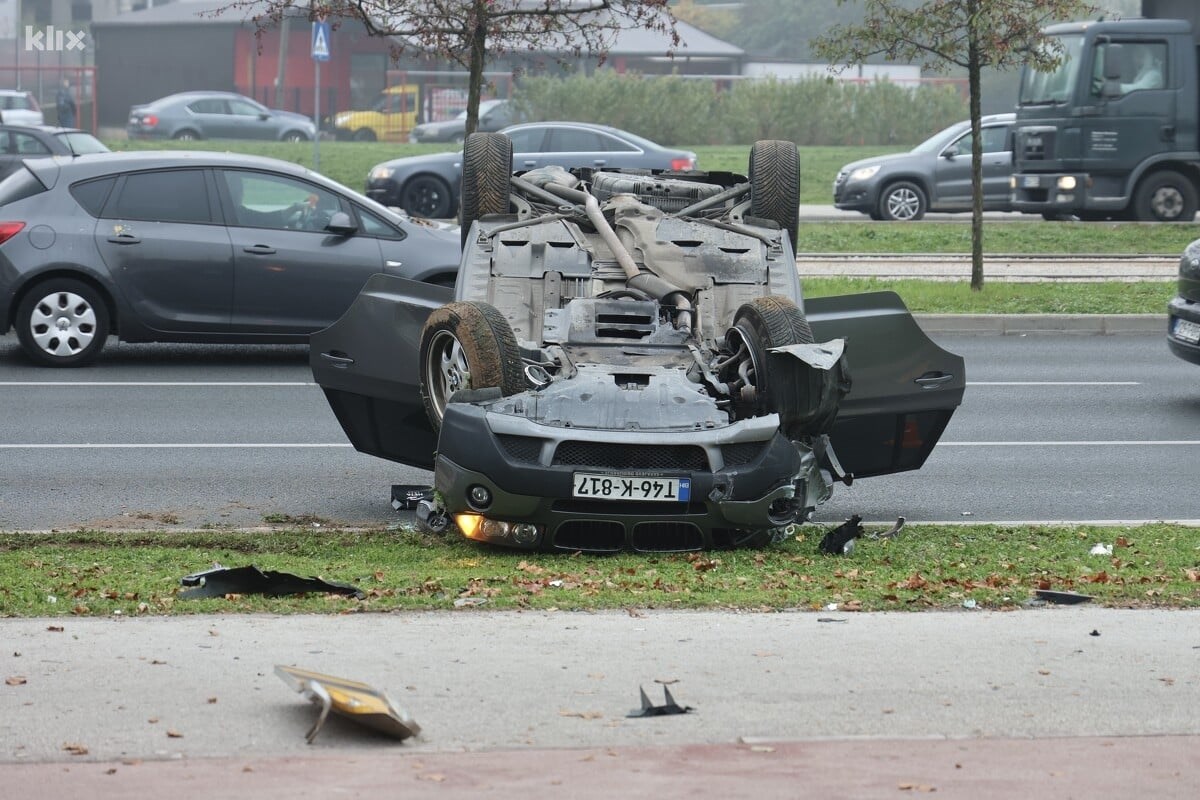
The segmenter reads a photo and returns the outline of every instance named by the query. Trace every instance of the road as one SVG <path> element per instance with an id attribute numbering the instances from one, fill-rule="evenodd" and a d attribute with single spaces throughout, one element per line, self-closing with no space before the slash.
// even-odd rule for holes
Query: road
<path id="1" fill-rule="evenodd" d="M 0 337 L 0 486 L 0 529 L 259 527 L 269 515 L 351 525 L 386 525 L 402 519 L 388 504 L 391 483 L 427 483 L 430 475 L 354 452 L 310 376 L 304 347 L 236 348 L 121 344 L 107 349 L 95 367 L 53 372 L 28 366 L 16 349 L 15 336 Z M 833 522 L 859 512 L 867 521 L 886 521 L 902 514 L 911 521 L 1138 520 L 1198 518 L 1191 466 L 1200 458 L 1200 395 L 1195 368 L 1169 355 L 1161 335 L 1108 336 L 934 336 L 942 346 L 966 356 L 968 384 L 965 400 L 926 466 L 919 471 L 836 486 L 833 499 L 818 511 L 817 522 Z"/>

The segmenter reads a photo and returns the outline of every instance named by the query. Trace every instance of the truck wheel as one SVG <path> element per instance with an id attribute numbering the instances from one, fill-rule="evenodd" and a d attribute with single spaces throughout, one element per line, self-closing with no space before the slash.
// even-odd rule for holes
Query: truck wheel
<path id="1" fill-rule="evenodd" d="M 419 356 L 422 400 L 434 432 L 438 432 L 450 397 L 458 390 L 498 387 L 504 397 L 525 389 L 522 359 L 512 328 L 499 310 L 487 303 L 475 301 L 459 301 L 440 307 L 429 316 L 423 328 Z"/>
<path id="2" fill-rule="evenodd" d="M 1137 189 L 1134 200 L 1134 216 L 1141 221 L 1182 222 L 1193 222 L 1197 211 L 1197 192 L 1190 179 L 1177 172 L 1169 170 L 1154 173 L 1143 180 Z"/>
<path id="3" fill-rule="evenodd" d="M 788 233 L 793 249 L 797 247 L 800 180 L 800 167 L 797 146 L 790 141 L 772 140 L 761 140 L 752 145 L 749 162 L 749 174 L 751 185 L 751 215 L 776 222 L 780 228 Z"/>
<path id="4" fill-rule="evenodd" d="M 906 181 L 899 181 L 888 186 L 880 196 L 879 205 L 879 213 L 881 218 L 885 220 L 902 221 L 913 221 L 920 220 L 925 214 L 927 207 L 927 202 L 925 194 L 921 187 L 914 183 Z"/>
<path id="5" fill-rule="evenodd" d="M 738 419 L 778 412 L 804 403 L 798 395 L 800 387 L 775 372 L 766 352 L 772 348 L 800 343 L 814 343 L 813 335 L 807 319 L 794 302 L 783 296 L 759 297 L 741 306 L 735 315 L 733 327 L 725 334 L 726 347 L 733 356 L 723 368 L 719 377 L 727 383 L 746 382 L 738 397 L 733 398 Z"/>
<path id="6" fill-rule="evenodd" d="M 460 219 L 462 243 L 465 248 L 470 227 L 475 220 L 487 214 L 504 214 L 509 208 L 510 179 L 512 171 L 512 142 L 506 135 L 498 133 L 476 132 L 468 136 L 464 145 Z"/>
<path id="7" fill-rule="evenodd" d="M 53 278 L 32 287 L 20 302 L 14 321 L 20 345 L 30 359 L 41 366 L 68 367 L 80 366 L 94 359 L 103 347 L 109 332 L 109 315 L 107 306 L 98 292 L 85 282 L 67 278 Z"/>

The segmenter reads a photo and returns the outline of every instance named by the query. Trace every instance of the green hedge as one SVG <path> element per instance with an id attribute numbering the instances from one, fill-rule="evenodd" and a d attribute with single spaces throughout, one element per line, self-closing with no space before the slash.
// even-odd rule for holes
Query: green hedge
<path id="1" fill-rule="evenodd" d="M 860 85 L 816 76 L 788 82 L 771 79 L 735 81 L 726 89 L 707 79 L 620 74 L 605 69 L 590 76 L 523 78 L 513 99 L 533 119 L 562 119 L 611 124 L 669 146 L 747 144 L 762 139 L 788 139 L 802 146 L 827 145 L 912 145 L 969 114 L 966 99 L 952 86 L 907 87 L 880 81 Z"/>

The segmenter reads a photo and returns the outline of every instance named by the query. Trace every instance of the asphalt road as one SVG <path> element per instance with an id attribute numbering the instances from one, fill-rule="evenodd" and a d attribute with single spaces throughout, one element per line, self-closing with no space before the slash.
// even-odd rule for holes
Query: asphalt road
<path id="1" fill-rule="evenodd" d="M 350 525 L 380 525 L 407 519 L 390 509 L 391 483 L 427 483 L 430 475 L 358 453 L 351 448 L 310 375 L 304 347 L 109 346 L 95 367 L 53 372 L 29 366 L 16 350 L 15 336 L 0 337 L 0 521 L 0 529 L 259 527 L 270 514 Z M 1053 336 L 934 335 L 943 347 L 965 355 L 969 377 L 965 400 L 926 466 L 918 471 L 835 486 L 834 498 L 818 511 L 818 522 L 839 521 L 856 512 L 869 521 L 997 521 L 1198 519 L 1193 468 L 1200 458 L 1200 399 L 1195 368 L 1169 355 L 1161 335 Z"/>

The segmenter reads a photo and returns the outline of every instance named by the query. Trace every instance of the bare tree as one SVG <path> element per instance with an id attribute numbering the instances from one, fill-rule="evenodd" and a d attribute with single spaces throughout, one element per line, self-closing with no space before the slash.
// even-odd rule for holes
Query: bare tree
<path id="1" fill-rule="evenodd" d="M 448 60 L 463 66 L 469 74 L 466 133 L 476 130 L 485 66 L 490 58 L 510 53 L 557 53 L 560 58 L 592 56 L 602 62 L 618 31 L 634 27 L 664 33 L 674 48 L 680 41 L 666 0 L 237 0 L 224 8 L 250 10 L 258 32 L 279 25 L 285 16 L 301 13 L 313 19 L 324 18 L 338 25 L 355 19 L 372 35 L 390 38 L 393 59 L 408 51 Z"/>
<path id="2" fill-rule="evenodd" d="M 866 15 L 861 23 L 835 26 L 813 44 L 816 52 L 834 64 L 861 64 L 873 56 L 884 56 L 888 61 L 920 62 L 925 69 L 940 70 L 955 66 L 967 69 L 972 133 L 972 176 L 973 192 L 971 289 L 981 290 L 984 282 L 982 252 L 982 166 L 980 73 L 984 66 L 1004 70 L 1028 63 L 1036 69 L 1052 69 L 1062 56 L 1040 30 L 1050 23 L 1094 14 L 1094 7 L 1083 0 L 872 0 L 863 0 Z"/>

